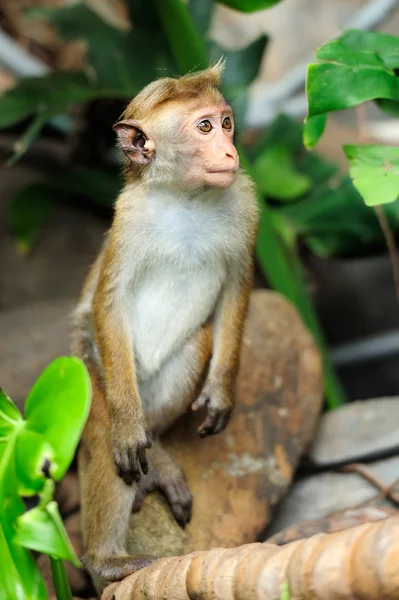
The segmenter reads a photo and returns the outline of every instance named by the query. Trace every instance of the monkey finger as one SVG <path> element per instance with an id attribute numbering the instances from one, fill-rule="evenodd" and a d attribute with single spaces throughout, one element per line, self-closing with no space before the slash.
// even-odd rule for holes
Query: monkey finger
<path id="1" fill-rule="evenodd" d="M 124 472 L 124 475 L 123 473 L 122 478 L 125 483 L 126 484 L 130 486 L 133 483 L 134 479 L 131 473 L 129 472 Z"/>
<path id="2" fill-rule="evenodd" d="M 146 431 L 146 443 L 145 447 L 148 449 L 152 447 L 152 437 L 150 433 Z"/>
<path id="3" fill-rule="evenodd" d="M 210 399 L 208 395 L 206 394 L 202 394 L 193 402 L 191 407 L 193 411 L 197 411 L 198 409 L 203 407 L 208 403 Z"/>
<path id="4" fill-rule="evenodd" d="M 138 459 L 142 470 L 144 474 L 148 474 L 148 463 L 146 455 L 146 447 L 139 446 L 137 450 Z"/>
<path id="5" fill-rule="evenodd" d="M 216 416 L 211 414 L 209 414 L 204 422 L 197 430 L 197 432 L 202 438 L 212 434 L 214 429 Z"/>
<path id="6" fill-rule="evenodd" d="M 129 467 L 130 468 L 126 469 L 131 475 L 134 481 L 138 482 L 139 480 L 140 482 L 141 475 L 140 468 L 138 463 L 137 456 L 138 451 L 136 447 L 131 447 L 128 451 L 129 463 Z"/>
<path id="7" fill-rule="evenodd" d="M 218 415 L 214 428 L 214 434 L 216 434 L 224 430 L 229 420 L 231 412 L 230 410 L 222 412 Z"/>

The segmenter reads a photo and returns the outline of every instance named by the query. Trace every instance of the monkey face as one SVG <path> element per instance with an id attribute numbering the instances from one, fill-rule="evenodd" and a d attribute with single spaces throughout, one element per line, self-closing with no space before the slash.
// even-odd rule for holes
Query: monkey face
<path id="1" fill-rule="evenodd" d="M 232 184 L 239 166 L 239 157 L 233 142 L 234 130 L 234 118 L 231 108 L 226 105 L 219 105 L 197 110 L 188 118 L 184 126 L 189 153 L 191 157 L 187 172 L 187 184 L 225 188 Z"/>
<path id="2" fill-rule="evenodd" d="M 118 135 L 120 146 L 128 158 L 135 164 L 141 166 L 143 179 L 149 183 L 171 185 L 188 190 L 193 190 L 204 187 L 226 188 L 232 184 L 239 166 L 238 154 L 233 142 L 234 130 L 234 118 L 232 110 L 221 97 L 220 103 L 207 104 L 198 100 L 168 102 L 160 108 L 145 122 L 134 120 L 126 120 L 118 122 L 114 127 Z"/>

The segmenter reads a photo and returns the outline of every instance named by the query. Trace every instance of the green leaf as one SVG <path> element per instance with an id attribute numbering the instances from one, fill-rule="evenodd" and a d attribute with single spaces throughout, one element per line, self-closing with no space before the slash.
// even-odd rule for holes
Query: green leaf
<path id="1" fill-rule="evenodd" d="M 399 99 L 397 79 L 393 73 L 389 73 L 384 67 L 371 67 L 360 64 L 356 66 L 349 66 L 327 63 L 309 65 L 307 75 L 307 92 L 309 104 L 308 117 L 313 117 L 327 112 L 345 109 L 375 98 L 385 98 L 393 100 Z"/>
<path id="2" fill-rule="evenodd" d="M 297 198 L 305 193 L 311 188 L 312 182 L 309 177 L 298 172 L 293 166 L 292 153 L 291 149 L 284 145 L 280 144 L 266 149 L 263 153 L 260 154 L 254 165 L 254 174 L 261 191 L 267 196 L 282 200 L 291 200 Z"/>
<path id="3" fill-rule="evenodd" d="M 21 496 L 30 496 L 38 493 L 43 489 L 46 479 L 45 475 L 43 472 L 44 467 L 50 466 L 53 459 L 54 451 L 50 445 L 42 435 L 25 429 L 20 432 L 16 440 L 16 470 L 18 482 L 18 491 Z"/>
<path id="4" fill-rule="evenodd" d="M 399 197 L 399 148 L 384 146 L 366 145 L 366 146 L 344 145 L 344 151 L 350 163 L 350 175 L 355 186 L 362 196 L 365 202 L 369 206 L 374 206 L 393 202 Z"/>
<path id="5" fill-rule="evenodd" d="M 89 412 L 91 396 L 91 389 L 89 376 L 83 362 L 74 357 L 60 357 L 52 362 L 44 371 L 34 385 L 27 398 L 25 408 L 25 417 L 27 421 L 27 429 L 43 435 L 54 450 L 54 459 L 49 472 L 55 480 L 62 479 L 72 459 Z"/>
<path id="6" fill-rule="evenodd" d="M 12 530 L 9 523 L 2 522 L 0 518 L 0 554 L 1 558 L 0 583 L 0 597 L 5 600 L 47 600 L 47 594 L 44 582 L 39 570 L 29 551 L 15 544 L 11 540 Z"/>
<path id="7" fill-rule="evenodd" d="M 357 30 L 348 30 L 344 35 L 339 38 L 342 45 L 348 50 L 352 52 L 361 52 L 363 55 L 368 54 L 374 54 L 381 58 L 387 68 L 392 69 L 399 67 L 399 38 L 395 36 L 378 32 L 370 31 L 372 32 Z"/>
<path id="8" fill-rule="evenodd" d="M 26 512 L 18 518 L 17 523 L 16 533 L 13 539 L 14 543 L 31 550 L 47 554 L 56 558 L 68 560 L 78 567 L 81 566 L 66 532 L 56 502 L 52 501 L 45 508 L 37 507 Z"/>
<path id="9" fill-rule="evenodd" d="M 287 580 L 283 582 L 281 594 L 280 596 L 280 600 L 290 600 L 291 596 L 290 593 L 289 584 Z"/>
<path id="10" fill-rule="evenodd" d="M 40 183 L 34 183 L 28 185 L 17 192 L 10 202 L 8 213 L 8 221 L 11 231 L 15 236 L 19 247 L 22 253 L 26 254 L 30 251 L 39 230 L 48 219 L 51 213 L 52 207 L 52 194 L 47 185 Z"/>
<path id="11" fill-rule="evenodd" d="M 280 2 L 280 0 L 218 0 L 223 4 L 238 11 L 248 13 L 257 11 L 272 7 L 273 6 Z"/>
<path id="12" fill-rule="evenodd" d="M 8 396 L 0 389 L 0 440 L 7 437 L 10 433 L 15 431 L 16 427 L 23 422 L 23 418 L 19 410 Z"/>
<path id="13" fill-rule="evenodd" d="M 351 30 L 339 38 L 329 42 L 318 49 L 316 56 L 321 63 L 308 65 L 307 82 L 306 86 L 309 104 L 308 116 L 311 117 L 333 111 L 348 108 L 369 100 L 383 99 L 395 102 L 399 101 L 398 79 L 393 70 L 399 67 L 399 38 L 384 34 Z"/>
<path id="14" fill-rule="evenodd" d="M 303 132 L 303 139 L 305 147 L 310 150 L 316 145 L 323 133 L 325 129 L 327 118 L 327 114 L 323 114 L 317 116 L 306 119 Z"/>

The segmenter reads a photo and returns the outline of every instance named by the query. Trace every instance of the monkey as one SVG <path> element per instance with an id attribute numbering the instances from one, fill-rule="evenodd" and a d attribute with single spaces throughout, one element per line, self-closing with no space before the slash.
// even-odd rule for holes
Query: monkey
<path id="1" fill-rule="evenodd" d="M 200 438 L 216 434 L 225 428 L 232 412 L 243 330 L 253 278 L 253 254 L 258 224 L 258 206 L 252 179 L 242 171 L 234 141 L 234 114 L 220 90 L 224 63 L 220 62 L 206 69 L 177 78 L 163 77 L 148 84 L 127 106 L 121 118 L 114 126 L 118 146 L 123 151 L 125 184 L 116 202 L 112 224 L 101 249 L 88 275 L 75 311 L 74 353 L 84 361 L 92 382 L 92 406 L 82 436 L 78 457 L 82 502 L 82 527 L 85 550 L 83 560 L 95 580 L 108 581 L 119 580 L 150 563 L 155 557 L 130 555 L 126 543 L 130 514 L 151 490 L 158 489 L 164 494 L 177 521 L 184 527 L 191 518 L 192 499 L 182 470 L 161 445 L 160 437 L 185 411 L 203 409 L 207 413 L 198 429 Z"/>

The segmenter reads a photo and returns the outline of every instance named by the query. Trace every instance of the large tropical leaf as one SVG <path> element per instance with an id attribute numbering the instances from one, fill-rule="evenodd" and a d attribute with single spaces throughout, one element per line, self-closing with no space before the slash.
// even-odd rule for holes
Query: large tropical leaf
<path id="1" fill-rule="evenodd" d="M 27 398 L 25 408 L 26 427 L 30 431 L 43 435 L 54 451 L 53 461 L 50 467 L 50 473 L 55 480 L 61 479 L 64 475 L 71 462 L 89 412 L 91 397 L 91 389 L 89 376 L 83 362 L 74 357 L 60 357 L 52 362 L 43 372 L 32 388 Z"/>

